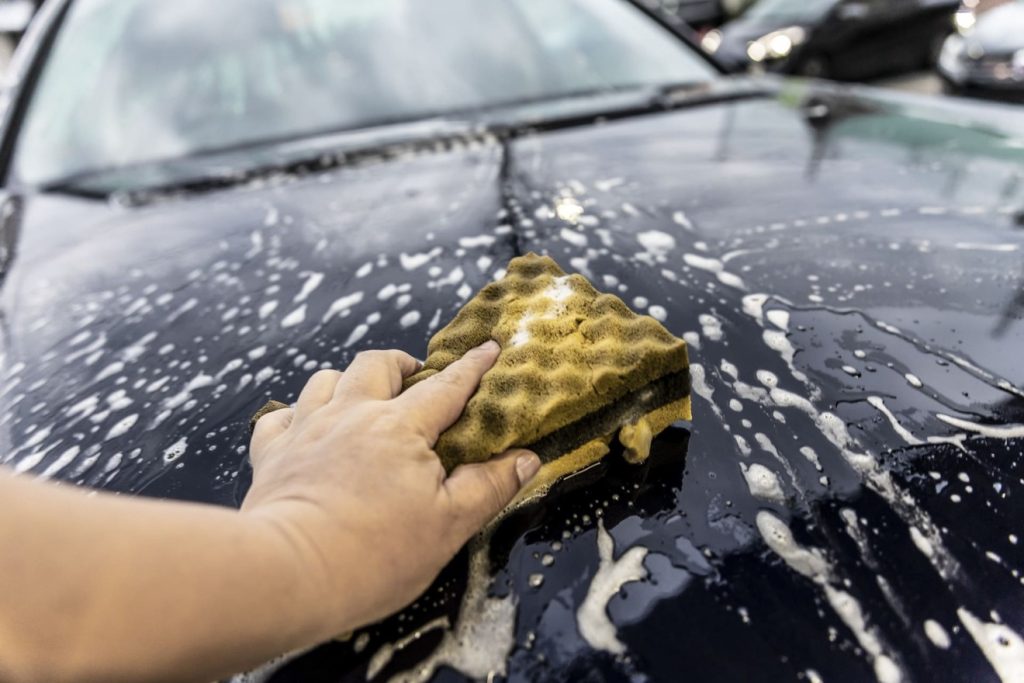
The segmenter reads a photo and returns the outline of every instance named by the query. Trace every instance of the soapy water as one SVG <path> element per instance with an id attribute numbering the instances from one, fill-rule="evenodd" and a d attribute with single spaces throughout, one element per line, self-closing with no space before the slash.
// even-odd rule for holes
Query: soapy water
<path id="1" fill-rule="evenodd" d="M 561 222 L 551 233 L 552 255 L 568 245 L 593 273 L 619 272 L 613 291 L 628 285 L 628 300 L 642 299 L 651 314 L 691 341 L 696 416 L 686 470 L 674 465 L 684 453 L 655 449 L 668 464 L 664 480 L 640 488 L 657 503 L 636 501 L 642 515 L 619 505 L 630 492 L 611 492 L 628 474 L 594 490 L 588 519 L 570 510 L 549 509 L 562 550 L 552 551 L 550 540 L 514 548 L 506 566 L 473 558 L 466 591 L 447 589 L 445 604 L 456 606 L 448 621 L 409 617 L 394 638 L 375 635 L 358 655 L 376 659 L 380 679 L 425 680 L 443 665 L 481 679 L 515 670 L 559 633 L 551 624 L 568 625 L 567 652 L 604 651 L 623 669 L 645 645 L 627 628 L 632 615 L 619 613 L 669 575 L 679 580 L 681 596 L 712 593 L 741 629 L 768 622 L 770 615 L 741 603 L 745 584 L 760 586 L 752 575 L 725 586 L 715 573 L 728 567 L 727 560 L 769 551 L 764 564 L 792 572 L 834 616 L 814 621 L 806 637 L 845 644 L 841 662 L 860 661 L 881 681 L 895 680 L 913 668 L 899 657 L 907 645 L 890 623 L 895 601 L 879 599 L 853 566 L 870 559 L 877 573 L 870 582 L 899 597 L 907 590 L 894 557 L 904 549 L 879 542 L 879 530 L 898 539 L 940 579 L 932 588 L 963 604 L 954 615 L 927 615 L 909 598 L 905 607 L 917 632 L 937 649 L 964 631 L 1003 680 L 1016 680 L 1017 630 L 992 616 L 993 605 L 965 577 L 976 556 L 1018 557 L 987 538 L 982 549 L 965 544 L 947 519 L 951 509 L 976 499 L 998 504 L 997 484 L 1016 493 L 1020 482 L 1001 474 L 979 454 L 983 445 L 1004 442 L 1006 458 L 1019 457 L 1020 418 L 1009 420 L 990 408 L 1020 390 L 966 354 L 914 336 L 907 321 L 874 320 L 853 310 L 826 307 L 830 282 L 809 279 L 808 300 L 759 292 L 764 275 L 745 266 L 759 251 L 757 244 L 697 245 L 689 240 L 701 229 L 692 212 L 671 211 L 672 234 L 649 225 L 650 215 L 640 204 L 618 205 L 613 219 L 590 206 L 584 186 L 577 204 L 586 211 L 570 231 Z M 92 385 L 71 391 L 58 418 L 70 427 L 35 427 L 10 459 L 21 471 L 60 476 L 97 455 L 68 441 L 71 429 L 93 429 L 111 441 L 111 455 L 99 458 L 94 471 L 131 466 L 121 441 L 144 433 L 148 421 L 128 419 L 155 407 L 171 413 L 161 423 L 196 430 L 149 448 L 169 467 L 195 463 L 203 453 L 207 427 L 201 412 L 255 390 L 274 392 L 297 374 L 327 362 L 341 366 L 355 351 L 387 340 L 392 328 L 408 329 L 421 344 L 454 310 L 419 307 L 397 313 L 400 283 L 430 288 L 452 291 L 498 276 L 507 256 L 499 253 L 505 231 L 460 238 L 458 262 L 447 246 L 411 245 L 391 267 L 375 258 L 361 259 L 351 282 L 338 287 L 316 275 L 326 269 L 291 272 L 271 234 L 247 241 L 250 258 L 267 260 L 266 290 L 218 311 L 207 310 L 187 293 L 136 295 L 123 304 L 130 316 L 163 309 L 168 322 L 197 325 L 200 316 L 216 317 L 220 340 L 158 337 L 119 349 L 83 331 L 68 341 L 68 355 L 95 368 Z M 600 567 L 614 567 L 616 554 L 594 553 L 593 530 L 634 557 L 613 577 L 631 600 L 610 599 Z M 201 361 L 209 349 L 240 339 L 252 350 L 239 366 Z M 857 508 L 853 556 L 826 531 L 851 528 L 848 518 L 828 508 L 833 498 Z M 276 326 L 317 341 L 314 349 L 252 343 Z M 24 369 L 5 365 L 4 394 L 15 407 L 32 392 L 17 383 Z M 96 386 L 121 379 L 132 410 L 114 411 Z M 629 279 L 607 251 L 611 242 L 639 252 L 629 260 L 645 277 Z M 793 665 L 834 681 L 830 665 L 797 650 Z M 939 480 L 919 484 L 913 465 L 918 459 L 941 471 Z M 944 460 L 974 465 L 969 484 L 946 472 Z M 141 368 L 149 346 L 168 350 L 162 366 Z M 557 619 L 557 595 L 574 587 L 568 610 Z M 541 615 L 528 602 L 534 594 L 552 605 Z M 603 236 L 580 219 L 600 215 Z M 659 574 L 652 567 L 659 556 L 676 568 Z M 557 558 L 550 565 L 528 559 L 532 551 Z M 597 567 L 579 567 L 581 557 L 597 559 Z M 634 558 L 651 557 L 642 575 Z M 769 513 L 777 523 L 757 524 Z M 46 425 L 45 407 L 35 421 Z M 1020 569 L 1007 558 L 1007 572 Z"/>

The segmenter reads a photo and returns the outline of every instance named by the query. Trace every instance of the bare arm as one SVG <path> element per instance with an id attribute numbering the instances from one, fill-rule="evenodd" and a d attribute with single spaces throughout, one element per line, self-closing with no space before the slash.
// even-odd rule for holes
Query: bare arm
<path id="1" fill-rule="evenodd" d="M 398 351 L 360 354 L 346 373 L 320 372 L 306 385 L 295 409 L 267 415 L 258 423 L 251 450 L 255 479 L 241 511 L 88 493 L 69 487 L 35 483 L 0 473 L 0 681 L 120 681 L 211 680 L 252 666 L 287 651 L 308 646 L 389 615 L 415 599 L 468 538 L 505 505 L 540 466 L 534 454 L 511 452 L 482 465 L 464 466 L 447 478 L 432 448 L 440 432 L 456 419 L 485 371 L 493 364 L 498 349 L 490 347 L 472 352 L 453 366 L 398 397 L 402 379 L 416 369 L 416 361 Z"/>

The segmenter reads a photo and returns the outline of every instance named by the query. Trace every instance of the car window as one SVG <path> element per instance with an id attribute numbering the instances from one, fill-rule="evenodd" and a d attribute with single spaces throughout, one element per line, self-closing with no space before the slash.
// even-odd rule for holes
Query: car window
<path id="1" fill-rule="evenodd" d="M 76 174 L 267 141 L 458 112 L 596 90 L 712 79 L 714 70 L 681 41 L 624 0 L 272 0 L 174 0 L 76 0 L 70 8 L 29 105 L 15 157 L 15 174 L 28 183 L 45 183 Z"/>

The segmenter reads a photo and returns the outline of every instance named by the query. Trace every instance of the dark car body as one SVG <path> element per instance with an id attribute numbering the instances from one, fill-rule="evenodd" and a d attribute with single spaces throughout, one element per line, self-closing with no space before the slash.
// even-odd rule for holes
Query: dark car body
<path id="1" fill-rule="evenodd" d="M 947 91 L 953 94 L 1019 102 L 1024 102 L 1024 2 L 1010 1 L 979 14 L 970 27 L 961 34 L 954 34 L 946 40 L 937 68 Z"/>
<path id="2" fill-rule="evenodd" d="M 743 71 L 755 66 L 777 72 L 847 80 L 861 80 L 929 67 L 934 63 L 943 39 L 953 30 L 952 17 L 959 3 L 943 0 L 812 0 L 795 12 L 759 13 L 757 4 L 738 18 L 722 26 L 719 36 L 712 45 L 718 45 L 713 55 L 731 71 Z M 794 31 L 799 38 L 792 40 L 789 49 L 773 52 L 769 47 L 770 37 L 781 31 Z M 751 45 L 764 45 L 764 51 Z"/>
<path id="3" fill-rule="evenodd" d="M 678 22 L 683 25 L 696 30 L 719 25 L 726 17 L 726 11 L 721 0 L 643 0 L 640 4 L 659 13 L 674 23 Z"/>
<path id="4" fill-rule="evenodd" d="M 712 87 L 592 112 L 538 104 L 525 124 L 495 118 L 470 130 L 437 125 L 400 144 L 356 144 L 344 135 L 318 143 L 346 151 L 309 164 L 225 174 L 222 181 L 116 198 L 7 184 L 0 218 L 0 454 L 18 471 L 112 491 L 236 506 L 246 491 L 248 417 L 269 398 L 293 399 L 314 368 L 343 367 L 362 349 L 395 347 L 423 357 L 429 336 L 516 254 L 543 252 L 643 311 L 661 306 L 668 329 L 689 339 L 695 395 L 692 427 L 666 431 L 645 466 L 628 466 L 615 454 L 500 525 L 489 547 L 458 556 L 427 595 L 397 617 L 240 680 L 337 681 L 495 678 L 517 681 L 959 680 L 1012 680 L 1022 650 L 1024 475 L 1024 124 L 1007 108 L 930 101 L 860 89 L 767 80 L 721 79 Z M 612 582 L 627 562 L 639 563 L 648 578 L 615 586 L 601 606 L 623 651 L 596 650 L 578 627 L 597 574 Z M 2 126 L 8 151 L 57 7 L 50 2 L 22 49 Z M 217 164 L 248 169 L 252 161 L 241 152 Z M 777 492 L 756 477 L 762 469 L 778 473 Z M 565 201 L 583 211 L 558 212 Z"/>

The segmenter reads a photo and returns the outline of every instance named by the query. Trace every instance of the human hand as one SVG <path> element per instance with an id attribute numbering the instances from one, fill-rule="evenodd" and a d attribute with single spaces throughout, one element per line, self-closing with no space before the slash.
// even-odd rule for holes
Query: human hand
<path id="1" fill-rule="evenodd" d="M 460 466 L 448 477 L 433 448 L 440 434 L 458 419 L 485 372 L 494 364 L 500 350 L 496 342 L 487 342 L 444 370 L 400 394 L 403 379 L 419 370 L 419 362 L 401 351 L 372 351 L 359 354 L 344 373 L 330 370 L 316 373 L 305 386 L 294 408 L 264 415 L 255 426 L 250 452 L 255 475 L 241 510 L 283 536 L 320 601 L 326 637 L 376 621 L 404 607 L 421 594 L 465 542 L 505 507 L 541 466 L 536 454 L 515 449 L 484 463 Z"/>

